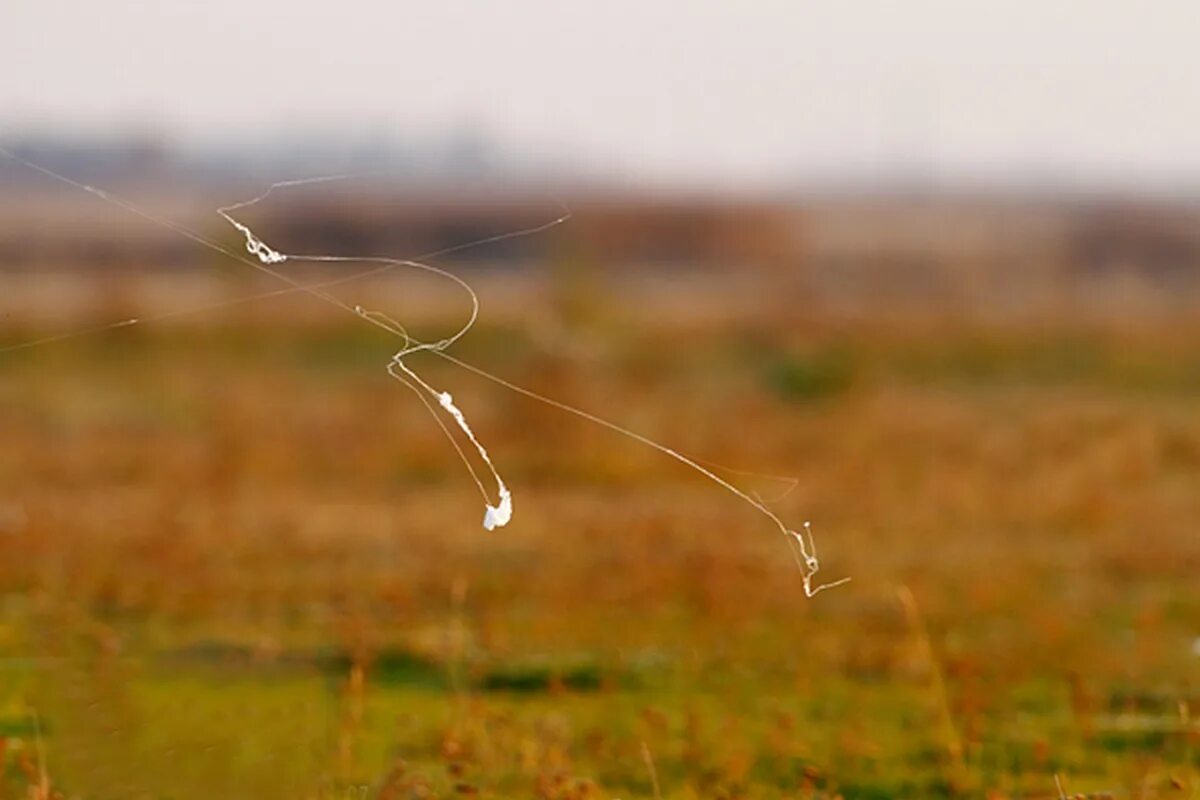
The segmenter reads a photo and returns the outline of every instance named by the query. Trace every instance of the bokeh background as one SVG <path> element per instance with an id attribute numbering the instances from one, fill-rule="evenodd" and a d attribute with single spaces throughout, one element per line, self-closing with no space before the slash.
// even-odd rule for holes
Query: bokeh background
<path id="1" fill-rule="evenodd" d="M 1200 792 L 1200 120 L 1200 10 L 1186 3 L 713 2 L 299 3 L 265 0 L 159 4 L 15 1 L 0 32 L 0 147 L 105 196 L 0 155 L 0 798 L 587 798 L 1196 797 Z M 385 370 L 398 340 L 180 233 L 179 227 L 239 254 L 244 242 L 214 211 L 285 180 L 338 174 L 344 179 L 284 187 L 240 216 L 280 252 L 408 258 L 544 226 L 570 208 L 567 222 L 432 258 L 476 287 L 483 314 L 452 354 L 516 384 L 598 415 L 695 457 L 797 525 L 811 518 L 826 578 L 854 581 L 808 600 L 784 539 L 748 505 L 658 452 L 427 355 L 408 361 L 432 386 L 452 392 L 515 494 L 514 522 L 486 533 L 479 495 L 436 422 Z M 471 308 L 455 285 L 414 269 L 351 277 L 367 264 L 278 264 L 290 281 L 330 282 L 337 301 L 386 314 L 424 341 L 452 334 Z"/>

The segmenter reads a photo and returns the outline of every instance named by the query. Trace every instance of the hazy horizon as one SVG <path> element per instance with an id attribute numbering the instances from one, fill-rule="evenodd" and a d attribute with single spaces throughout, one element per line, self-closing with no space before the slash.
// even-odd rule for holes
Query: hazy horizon
<path id="1" fill-rule="evenodd" d="M 1200 153 L 1193 144 L 1200 115 L 1200 52 L 1194 46 L 1200 11 L 1183 3 L 1163 3 L 1135 12 L 1112 0 L 1089 4 L 1016 2 L 963 5 L 925 0 L 897 9 L 885 3 L 673 3 L 662 0 L 600 4 L 529 2 L 492 7 L 467 3 L 391 4 L 347 0 L 336 7 L 305 8 L 277 0 L 225 1 L 143 8 L 133 2 L 86 5 L 19 0 L 0 39 L 10 78 L 0 83 L 0 132 L 31 129 L 93 135 L 144 130 L 187 145 L 284 135 L 321 135 L 353 141 L 422 141 L 450 131 L 475 131 L 507 153 L 569 160 L 583 170 L 621 172 L 658 179 L 778 186 L 800 178 L 881 175 L 912 167 L 926 178 L 955 180 L 1033 178 L 1048 182 L 1177 185 L 1200 177 Z"/>

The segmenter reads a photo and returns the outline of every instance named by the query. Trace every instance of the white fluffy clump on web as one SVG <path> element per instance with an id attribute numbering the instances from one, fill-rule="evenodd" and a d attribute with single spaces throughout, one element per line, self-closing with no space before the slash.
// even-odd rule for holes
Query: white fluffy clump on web
<path id="1" fill-rule="evenodd" d="M 406 363 L 406 357 L 419 352 L 431 353 L 467 371 L 535 401 L 557 408 L 638 442 L 680 462 L 737 497 L 768 519 L 785 538 L 800 570 L 807 597 L 846 582 L 848 578 L 825 584 L 814 583 L 820 566 L 809 522 L 805 522 L 800 531 L 792 529 L 757 496 L 742 490 L 695 459 L 618 424 L 523 387 L 449 354 L 448 349 L 474 326 L 479 314 L 479 299 L 473 288 L 453 273 L 424 262 L 428 259 L 468 248 L 545 231 L 570 219 L 569 211 L 544 224 L 467 243 L 411 259 L 325 255 L 288 254 L 274 249 L 231 213 L 261 202 L 277 189 L 343 179 L 351 176 L 339 175 L 275 183 L 255 198 L 217 209 L 217 213 L 243 236 L 247 257 L 174 222 L 158 217 L 112 194 L 63 176 L 0 147 L 0 155 L 83 191 L 283 282 L 288 287 L 231 301 L 139 318 L 135 318 L 29 341 L 0 349 L 1 353 L 62 340 L 290 293 L 306 293 L 399 338 L 403 343 L 386 365 L 387 374 L 416 393 L 448 438 L 484 498 L 483 527 L 490 531 L 507 525 L 513 517 L 513 495 L 450 393 L 431 386 Z M 335 286 L 403 267 L 430 272 L 456 284 L 470 298 L 469 318 L 452 336 L 426 343 L 410 336 L 403 326 L 383 313 L 349 305 L 326 290 Z M 373 267 L 331 280 L 305 285 L 275 268 L 285 262 L 312 263 L 326 262 L 368 264 Z M 466 453 L 438 411 L 448 416 L 472 445 L 495 483 L 494 493 L 490 493 Z"/>

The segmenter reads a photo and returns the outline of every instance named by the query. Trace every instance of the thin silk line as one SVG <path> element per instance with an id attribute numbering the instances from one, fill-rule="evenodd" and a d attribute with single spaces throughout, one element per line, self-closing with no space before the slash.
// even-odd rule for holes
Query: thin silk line
<path id="1" fill-rule="evenodd" d="M 632 430 L 523 387 L 451 355 L 445 351 L 469 331 L 479 316 L 479 296 L 464 280 L 446 270 L 414 260 L 373 257 L 353 257 L 326 255 L 304 256 L 289 255 L 270 248 L 251 229 L 227 213 L 262 201 L 276 188 L 334 180 L 343 176 L 334 176 L 276 183 L 253 199 L 220 208 L 216 212 L 244 236 L 247 251 L 258 258 L 256 262 L 178 224 L 153 215 L 112 194 L 61 175 L 22 158 L 1 147 L 0 153 L 52 178 L 93 194 L 105 201 L 290 285 L 288 292 L 304 292 L 356 316 L 374 326 L 404 340 L 404 347 L 394 354 L 386 369 L 390 375 L 420 394 L 423 389 L 454 420 L 463 434 L 471 441 L 496 482 L 498 501 L 494 507 L 464 452 L 424 395 L 421 399 L 447 435 L 484 496 L 486 508 L 483 525 L 489 530 L 507 524 L 512 514 L 511 495 L 488 454 L 449 393 L 432 388 L 403 362 L 404 357 L 425 350 L 474 374 L 528 398 L 582 418 L 649 447 L 693 469 L 766 516 L 786 538 L 801 572 L 805 594 L 810 597 L 846 582 L 849 578 L 814 586 L 813 581 L 820 568 L 810 524 L 805 522 L 801 533 L 788 528 L 777 514 L 762 502 L 689 457 Z M 469 318 L 452 336 L 428 343 L 416 340 L 387 316 L 349 305 L 324 290 L 333 283 L 305 285 L 269 266 L 286 262 L 376 263 L 384 265 L 371 273 L 404 265 L 449 279 L 466 292 L 472 304 Z M 140 319 L 130 319 L 95 329 L 39 340 L 42 344 L 76 335 L 80 336 L 139 323 Z M 565 216 L 543 227 L 553 226 L 564 220 Z M 37 345 L 33 342 L 8 348 Z"/>

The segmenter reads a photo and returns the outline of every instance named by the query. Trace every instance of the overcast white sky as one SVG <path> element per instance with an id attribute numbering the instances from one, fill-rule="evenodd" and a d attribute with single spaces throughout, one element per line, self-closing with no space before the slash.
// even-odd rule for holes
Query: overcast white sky
<path id="1" fill-rule="evenodd" d="M 946 175 L 1003 173 L 1034 168 L 1065 174 L 1159 181 L 1200 171 L 1200 3 L 1081 0 L 787 2 L 682 0 L 509 0 L 505 2 L 349 0 L 317 3 L 304 0 L 6 0 L 0 28 L 0 130 L 32 125 L 47 129 L 110 131 L 139 126 L 186 139 L 299 127 L 343 130 L 350 136 L 385 133 L 417 136 L 463 124 L 476 125 L 514 149 L 557 153 L 655 175 L 768 180 L 809 173 L 868 172 L 896 162 L 922 162 Z"/>

